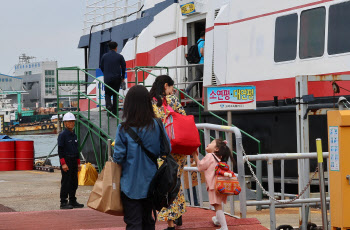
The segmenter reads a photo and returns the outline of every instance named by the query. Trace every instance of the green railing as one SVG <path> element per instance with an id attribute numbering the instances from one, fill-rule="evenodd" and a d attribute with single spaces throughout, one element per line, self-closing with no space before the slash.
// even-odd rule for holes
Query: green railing
<path id="1" fill-rule="evenodd" d="M 116 111 L 109 111 L 106 107 L 101 105 L 101 90 L 98 91 L 98 95 L 88 95 L 80 90 L 80 85 L 98 84 L 98 89 L 101 89 L 101 86 L 107 87 L 115 93 L 121 98 L 125 98 L 109 86 L 88 72 L 89 71 L 95 71 L 95 69 L 81 69 L 77 67 L 70 67 L 66 68 L 57 68 L 56 75 L 58 114 L 66 113 L 59 110 L 59 99 L 62 97 L 70 97 L 74 96 L 77 97 L 78 105 L 79 109 L 79 101 L 82 99 L 88 99 L 88 114 L 86 118 L 79 110 L 75 112 L 77 119 L 76 130 L 78 137 L 79 150 L 81 151 L 86 143 L 87 139 L 90 138 L 98 167 L 101 171 L 107 158 L 107 147 L 105 153 L 102 153 L 102 142 L 107 143 L 107 139 L 113 139 L 110 135 L 110 116 L 117 118 L 117 126 L 120 122 L 119 113 L 119 99 L 118 97 Z M 135 81 L 129 81 L 128 84 L 142 84 L 146 87 L 152 87 L 145 85 L 146 74 L 156 77 L 158 76 L 150 71 L 156 70 L 160 71 L 165 70 L 167 75 L 169 72 L 169 67 L 151 66 L 140 66 L 132 69 L 128 69 L 128 71 L 134 71 L 135 75 Z M 59 95 L 59 84 L 78 84 L 77 95 Z M 181 94 L 188 98 L 198 106 L 199 123 L 202 123 L 202 111 L 204 111 L 204 106 L 186 93 L 177 87 L 173 87 L 179 92 L 179 98 L 181 102 Z M 77 81 L 58 81 L 59 71 L 67 71 L 77 71 Z M 99 123 L 97 126 L 90 121 L 90 101 L 98 106 L 99 118 Z M 109 114 L 108 119 L 108 131 L 107 133 L 102 130 L 102 122 L 101 114 L 103 108 Z M 241 133 L 242 133 L 254 141 L 258 144 L 258 153 L 261 154 L 261 142 L 250 134 L 240 129 Z M 79 80 L 79 72 L 90 77 L 96 81 L 93 82 L 87 82 Z M 227 120 L 208 110 L 208 113 L 219 120 L 224 125 L 228 125 Z M 80 129 L 81 125 L 85 126 L 88 131 L 83 139 L 80 138 Z M 100 143 L 99 146 L 100 148 L 98 152 L 93 141 L 93 134 L 98 137 Z M 251 164 L 261 172 L 261 164 L 257 167 L 253 164 Z M 142 74 L 142 81 L 139 81 L 140 74 Z M 95 97 L 98 96 L 98 100 L 95 100 L 91 97 Z M 202 139 L 203 133 L 202 129 L 200 133 Z M 201 147 L 201 152 L 204 153 L 202 145 Z M 211 136 L 211 140 L 215 138 Z M 236 152 L 232 151 L 235 155 Z M 257 174 L 261 174 L 258 171 Z M 237 126 L 231 125 L 235 127 Z"/>
<path id="2" fill-rule="evenodd" d="M 98 169 L 101 171 L 108 157 L 107 148 L 106 146 L 104 154 L 102 145 L 104 142 L 107 146 L 107 139 L 114 139 L 110 134 L 110 117 L 113 117 L 117 119 L 117 126 L 121 120 L 119 117 L 119 98 L 125 98 L 108 85 L 87 71 L 96 71 L 93 69 L 81 69 L 77 67 L 66 67 L 64 68 L 56 68 L 56 75 L 57 107 L 58 116 L 67 112 L 61 110 L 59 102 L 61 97 L 72 97 L 77 99 L 77 108 L 80 108 L 80 100 L 86 99 L 88 107 L 86 116 L 79 110 L 71 112 L 76 115 L 77 120 L 75 129 L 78 139 L 79 152 L 81 152 L 90 136 L 92 147 L 95 157 Z M 111 111 L 101 104 L 101 91 L 102 85 L 108 88 L 118 96 L 116 111 Z M 63 71 L 77 71 L 77 77 L 76 81 L 59 81 L 59 74 Z M 68 95 L 60 94 L 60 85 L 65 85 L 63 84 L 77 85 L 77 93 L 73 95 L 71 94 Z M 88 94 L 80 89 L 80 85 L 88 85 L 90 84 L 97 84 L 96 90 L 97 94 Z M 98 109 L 98 125 L 95 124 L 90 120 L 91 116 L 91 103 L 95 104 Z M 107 124 L 108 130 L 106 133 L 102 127 L 102 108 L 107 114 Z M 94 80 L 93 82 L 88 82 L 80 79 L 80 73 L 88 76 Z M 81 138 L 81 126 L 83 126 L 88 130 L 84 138 Z M 99 143 L 99 149 L 96 148 L 93 135 L 97 136 Z M 96 97 L 96 100 L 92 99 Z"/>
<path id="3" fill-rule="evenodd" d="M 157 77 L 157 75 L 149 71 L 146 70 L 149 69 L 156 70 L 163 69 L 161 68 L 166 69 L 168 76 L 169 74 L 169 68 L 167 67 L 157 67 L 148 66 L 144 67 L 136 67 L 135 70 L 135 83 L 138 84 L 138 72 L 142 71 L 143 80 L 142 84 L 147 87 L 150 87 L 145 85 L 145 73 L 149 74 L 153 76 Z M 186 93 L 181 90 L 177 87 L 173 87 L 179 92 L 179 99 L 181 103 L 181 94 L 182 94 L 198 105 L 199 113 L 198 111 L 199 119 L 199 123 L 203 122 L 202 121 L 202 109 L 204 112 L 204 106 Z M 256 174 L 260 182 L 261 180 L 262 182 L 262 163 L 261 161 L 257 161 L 256 165 L 250 163 L 255 169 L 256 167 Z M 262 153 L 261 152 L 261 141 L 244 131 L 240 129 L 241 133 L 242 133 L 254 141 L 258 144 L 258 154 Z M 224 125 L 228 125 L 228 121 L 222 118 L 216 114 L 210 111 L 208 111 L 210 115 L 220 120 L 223 126 Z M 262 191 L 260 187 L 256 186 L 257 191 L 256 198 L 258 200 L 262 200 Z M 200 129 L 200 137 L 202 141 L 203 139 L 204 131 Z M 204 154 L 203 144 L 202 146 L 201 144 L 201 153 Z M 260 211 L 261 210 L 262 210 L 261 206 L 257 206 L 256 209 Z M 210 136 L 211 140 L 215 138 L 212 136 Z M 235 128 L 237 126 L 231 125 Z M 232 152 L 237 155 L 235 151 Z"/>
<path id="4" fill-rule="evenodd" d="M 202 119 L 202 110 L 204 110 L 204 106 L 196 100 L 183 91 L 178 88 L 179 87 L 174 87 L 179 93 L 180 94 L 179 97 L 181 103 L 181 94 L 190 99 L 190 100 L 198 105 L 199 109 L 198 116 L 199 114 L 199 123 L 201 123 Z M 152 67 L 149 66 L 145 67 L 135 67 L 135 76 L 137 71 L 138 72 L 142 71 L 143 73 L 143 85 L 145 85 L 144 81 L 145 77 L 145 73 L 157 77 L 157 75 L 151 72 L 146 70 L 146 68 L 148 69 L 152 69 Z M 253 140 L 253 141 L 257 142 L 258 146 L 258 152 L 260 155 L 261 151 L 261 144 L 260 140 L 259 140 L 246 132 L 240 129 L 241 133 L 242 133 Z M 210 111 L 208 111 L 209 114 L 218 119 L 222 122 L 223 125 L 227 125 L 228 124 L 227 120 L 226 120 L 214 113 Z M 166 67 L 157 67 L 153 69 L 158 69 L 165 68 L 167 72 L 168 73 L 169 73 L 169 69 Z M 215 138 L 211 136 L 211 140 Z M 234 127 L 237 127 L 233 125 L 231 125 Z M 237 153 L 233 151 L 235 154 Z"/>

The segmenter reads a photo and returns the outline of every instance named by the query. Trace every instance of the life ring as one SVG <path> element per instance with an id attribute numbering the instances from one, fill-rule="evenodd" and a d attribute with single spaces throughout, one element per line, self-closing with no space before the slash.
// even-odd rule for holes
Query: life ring
<path id="1" fill-rule="evenodd" d="M 4 126 L 4 131 L 9 131 L 9 127 L 7 125 L 5 128 Z"/>
<path id="2" fill-rule="evenodd" d="M 15 127 L 11 127 L 10 130 L 12 132 L 16 131 L 15 130 Z"/>
<path id="3" fill-rule="evenodd" d="M 47 128 L 47 126 L 46 125 L 42 125 L 41 128 L 42 130 L 46 130 Z"/>
<path id="4" fill-rule="evenodd" d="M 49 129 L 54 129 L 56 127 L 52 124 L 50 124 L 49 127 Z"/>

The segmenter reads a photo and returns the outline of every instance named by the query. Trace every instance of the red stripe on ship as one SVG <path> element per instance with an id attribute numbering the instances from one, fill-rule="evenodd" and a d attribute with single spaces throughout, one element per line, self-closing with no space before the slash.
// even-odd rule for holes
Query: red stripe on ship
<path id="1" fill-rule="evenodd" d="M 220 101 L 216 102 L 209 103 L 211 104 L 218 104 L 222 103 L 235 104 L 246 104 L 254 102 L 254 101 L 240 102 L 225 101 Z"/>
<path id="2" fill-rule="evenodd" d="M 215 23 L 214 26 L 210 27 L 206 29 L 206 32 L 208 32 L 214 29 L 215 26 L 225 26 L 243 22 L 253 20 L 255 19 L 273 15 L 276 14 L 282 13 L 295 10 L 298 9 L 304 8 L 321 4 L 334 1 L 335 0 L 323 0 L 319 1 L 302 5 L 289 8 L 272 12 L 259 15 L 246 18 L 230 22 L 219 23 Z"/>
<path id="3" fill-rule="evenodd" d="M 187 37 L 179 37 L 181 38 L 174 39 L 170 41 L 166 42 L 161 45 L 156 47 L 148 52 L 136 54 L 136 59 L 134 59 L 126 61 L 126 67 L 129 68 L 133 68 L 136 66 L 154 66 L 158 64 L 163 58 L 178 47 L 187 45 Z M 88 106 L 87 101 L 86 102 L 82 100 L 81 99 L 80 109 L 83 111 L 87 110 Z M 128 82 L 132 81 L 133 83 L 135 80 L 135 73 L 129 72 L 128 75 Z M 139 74 L 138 77 L 138 81 L 142 81 L 143 79 L 143 74 Z M 128 84 L 129 88 L 135 84 Z M 145 74 L 145 80 L 148 76 L 148 74 Z M 93 108 L 97 106 L 91 104 Z M 93 94 L 92 92 L 89 94 Z"/>
<path id="4" fill-rule="evenodd" d="M 156 47 L 148 52 L 136 54 L 136 59 L 132 60 L 130 60 L 126 62 L 127 68 L 133 68 L 136 66 L 155 66 L 167 55 L 178 47 L 187 45 L 187 37 L 179 37 L 181 38 L 171 40 L 171 41 L 166 42 L 161 45 Z M 130 81 L 134 82 L 135 80 L 135 73 L 134 75 L 133 73 L 128 75 L 128 81 Z M 139 74 L 138 77 L 138 82 L 143 81 L 143 74 Z M 146 80 L 148 76 L 146 72 L 145 77 Z M 134 84 L 129 84 L 129 87 L 133 85 Z"/>
<path id="5" fill-rule="evenodd" d="M 259 81 L 249 82 L 245 82 L 228 84 L 224 84 L 221 86 L 228 85 L 226 86 L 233 85 L 252 85 L 256 87 L 256 101 L 273 101 L 274 96 L 278 96 L 279 100 L 290 98 L 295 98 L 296 94 L 295 83 L 295 78 L 278 79 Z M 308 94 L 312 94 L 316 97 L 329 97 L 333 96 L 332 81 L 322 81 L 324 82 L 318 81 L 320 82 L 308 82 Z M 350 81 L 337 81 L 337 84 L 341 87 L 350 90 Z M 340 89 L 340 93 L 335 96 L 344 95 L 350 95 L 350 93 L 344 90 Z M 339 73 L 332 73 L 326 75 L 342 75 Z M 350 74 L 350 72 L 343 72 L 342 74 Z M 324 76 L 325 74 L 320 75 Z"/>

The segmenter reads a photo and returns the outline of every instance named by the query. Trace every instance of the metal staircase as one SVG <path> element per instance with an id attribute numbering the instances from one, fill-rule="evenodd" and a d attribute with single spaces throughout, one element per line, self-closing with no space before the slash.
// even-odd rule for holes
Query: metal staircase
<path id="1" fill-rule="evenodd" d="M 119 99 L 117 102 L 117 108 L 116 115 L 101 104 L 101 91 L 97 89 L 95 94 L 87 94 L 87 87 L 83 87 L 93 84 L 96 84 L 98 88 L 107 87 L 117 94 L 121 100 L 125 97 L 88 72 L 97 71 L 94 69 L 81 69 L 78 67 L 66 67 L 64 68 L 57 68 L 56 73 L 57 101 L 57 105 L 60 105 L 60 99 L 66 97 L 71 97 L 77 99 L 77 107 L 80 108 L 80 104 L 84 99 L 88 106 L 87 111 L 72 111 L 76 116 L 77 119 L 75 131 L 78 137 L 79 149 L 86 156 L 86 160 L 90 162 L 96 162 L 99 169 L 101 171 L 107 159 L 107 140 L 109 139 L 114 140 L 116 128 L 121 121 L 121 109 Z M 155 70 L 169 74 L 169 67 L 151 66 L 143 66 L 141 67 L 136 67 L 132 69 L 128 69 L 128 72 L 134 72 L 135 77 L 135 81 L 128 82 L 128 84 L 141 84 L 147 87 L 152 87 L 146 84 L 145 80 L 149 74 L 157 78 L 157 76 L 154 72 Z M 174 87 L 177 91 L 180 102 L 182 97 L 188 99 L 198 107 L 198 123 L 203 123 L 202 116 L 204 110 L 204 106 L 196 100 L 177 87 Z M 77 85 L 76 94 L 69 95 L 61 94 L 59 86 L 65 84 Z M 60 81 L 60 74 L 64 71 L 72 71 L 77 73 L 77 78 L 73 81 Z M 256 142 L 258 146 L 258 154 L 261 150 L 261 145 L 260 141 L 242 130 L 240 130 L 242 134 Z M 229 123 L 224 119 L 212 112 L 207 112 L 218 121 L 219 124 L 226 125 Z M 88 82 L 81 78 L 81 74 L 88 77 L 94 81 Z M 58 114 L 62 114 L 67 113 L 58 106 Z M 200 130 L 201 139 L 203 143 L 203 130 Z M 201 153 L 205 154 L 204 149 L 202 144 Z M 212 135 L 210 138 L 215 139 Z"/>

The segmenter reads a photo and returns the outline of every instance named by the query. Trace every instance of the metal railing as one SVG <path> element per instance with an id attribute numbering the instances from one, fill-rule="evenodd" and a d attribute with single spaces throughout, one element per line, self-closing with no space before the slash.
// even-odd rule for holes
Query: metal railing
<path id="1" fill-rule="evenodd" d="M 60 104 L 60 98 L 65 97 L 69 97 L 76 98 L 78 111 L 72 111 L 76 116 L 76 126 L 75 131 L 77 135 L 78 139 L 79 152 L 81 152 L 85 145 L 88 138 L 90 138 L 98 169 L 101 171 L 108 157 L 107 148 L 103 154 L 102 146 L 103 144 L 107 145 L 107 139 L 114 139 L 110 134 L 110 117 L 113 117 L 117 119 L 117 126 L 121 120 L 119 117 L 119 97 L 124 98 L 125 97 L 114 90 L 114 89 L 88 72 L 92 69 L 81 69 L 77 67 L 67 67 L 65 68 L 57 68 L 56 71 L 57 109 L 57 115 L 66 113 L 65 111 L 61 111 Z M 102 85 L 108 88 L 118 96 L 116 111 L 109 111 L 101 102 L 101 91 Z M 64 95 L 60 94 L 59 85 L 68 84 L 77 85 L 77 89 L 76 94 Z M 59 81 L 59 74 L 63 71 L 76 71 L 77 75 L 77 79 L 72 81 Z M 88 85 L 91 84 L 97 84 L 96 94 L 88 94 L 80 89 L 80 85 Z M 95 104 L 98 109 L 98 115 L 99 119 L 97 124 L 91 121 L 91 103 Z M 86 99 L 88 104 L 87 115 L 86 117 L 80 110 L 80 102 L 82 99 Z M 107 131 L 103 130 L 102 125 L 102 108 L 107 114 Z M 88 76 L 92 78 L 93 82 L 87 82 L 84 80 L 80 80 L 80 73 Z M 83 138 L 81 136 L 81 126 L 85 127 L 88 130 Z M 95 145 L 93 136 L 97 137 L 99 142 L 99 152 Z"/>
<path id="2" fill-rule="evenodd" d="M 136 81 L 135 84 L 142 83 L 145 87 L 150 87 L 145 84 L 145 73 L 156 77 L 158 76 L 150 71 L 159 70 L 161 75 L 164 69 L 168 75 L 170 69 L 172 69 L 191 68 L 197 66 L 198 64 L 194 65 L 172 66 L 168 67 L 150 66 L 139 67 L 135 67 L 135 77 Z M 199 102 L 183 91 L 179 87 L 173 86 L 178 91 L 179 95 L 179 99 L 181 103 L 181 95 L 190 99 L 194 103 L 198 106 L 198 123 L 202 123 L 202 113 L 204 110 L 204 106 Z M 258 154 L 262 153 L 261 152 L 261 141 L 244 131 L 239 129 L 241 133 L 245 135 L 254 141 L 258 144 Z M 262 165 L 261 161 L 257 161 L 255 166 L 253 163 L 252 166 L 256 168 L 256 173 L 259 179 L 262 180 Z M 224 119 L 211 111 L 207 111 L 210 115 L 216 118 L 224 125 L 229 125 L 228 121 Z M 262 193 L 261 189 L 257 186 L 257 200 L 262 200 Z M 138 82 L 137 76 L 138 72 L 142 72 L 143 80 L 142 82 Z M 200 153 L 204 154 L 203 144 L 201 146 Z M 203 132 L 201 129 L 200 136 L 202 140 Z M 257 206 L 257 210 L 261 210 L 261 206 Z M 215 138 L 211 136 L 212 141 Z M 233 128 L 237 126 L 232 125 Z M 237 153 L 233 151 L 233 153 Z"/>
<path id="3" fill-rule="evenodd" d="M 222 137 L 224 133 L 227 137 L 231 133 L 235 134 L 235 140 L 237 148 L 236 151 L 239 155 L 242 155 L 242 138 L 241 131 L 236 127 L 223 126 L 211 124 L 204 123 L 202 124 L 196 124 L 198 129 L 204 131 L 204 143 L 206 147 L 211 141 L 210 131 L 215 131 L 215 138 Z M 199 197 L 199 204 L 201 208 L 211 208 L 204 206 L 203 195 L 204 197 L 201 180 L 201 175 L 198 171 L 197 167 L 184 166 L 184 172 L 188 172 L 188 179 L 190 195 L 190 206 L 194 206 L 194 193 L 192 185 L 192 177 L 191 172 L 196 172 L 197 174 L 198 185 Z M 229 196 L 229 206 L 230 212 L 225 214 L 237 217 L 235 214 L 234 200 L 233 196 Z M 242 190 L 241 194 L 245 191 L 245 179 L 243 175 L 238 175 L 238 179 L 241 186 Z M 184 175 L 183 174 L 181 180 L 182 184 L 182 187 L 185 188 L 184 183 Z M 187 158 L 187 165 L 191 165 L 190 160 L 190 155 Z M 232 170 L 232 162 L 228 162 L 231 167 Z M 242 195 L 240 195 L 239 194 L 239 199 L 242 200 Z M 227 140 L 229 145 L 231 141 L 232 140 Z M 243 200 L 239 203 L 244 204 Z M 207 193 L 206 189 L 204 192 Z M 222 133 L 220 136 L 220 131 Z"/>
<path id="4" fill-rule="evenodd" d="M 109 138 L 112 139 L 110 135 L 110 117 L 113 117 L 117 119 L 117 126 L 121 120 L 119 117 L 119 113 L 120 105 L 118 99 L 115 114 L 111 111 L 101 104 L 101 90 L 96 91 L 98 94 L 88 94 L 80 89 L 81 85 L 97 84 L 97 88 L 100 89 L 102 85 L 108 88 L 118 95 L 118 97 L 124 99 L 124 96 L 115 91 L 115 90 L 93 75 L 88 72 L 97 70 L 93 69 L 81 69 L 78 67 L 66 67 L 64 68 L 57 68 L 56 73 L 56 83 L 58 112 L 58 115 L 66 112 L 60 111 L 59 102 L 61 97 L 77 97 L 77 107 L 79 108 L 80 99 L 87 99 L 88 103 L 87 118 L 79 111 L 74 112 L 77 116 L 77 124 L 76 131 L 78 138 L 79 150 L 82 150 L 86 142 L 89 135 L 96 134 L 100 141 L 100 153 L 96 154 L 96 149 L 93 145 L 95 156 L 102 155 L 101 143 Z M 150 71 L 158 70 L 162 75 L 163 73 L 169 74 L 169 69 L 188 68 L 195 66 L 196 65 L 189 65 L 185 66 L 174 66 L 170 67 L 154 66 L 141 66 L 126 70 L 129 72 L 134 72 L 135 76 L 135 81 L 129 81 L 128 84 L 142 84 L 146 87 L 152 87 L 145 85 L 145 82 L 147 75 L 158 76 Z M 181 103 L 181 94 L 188 98 L 198 106 L 199 123 L 202 123 L 202 111 L 204 111 L 204 106 L 195 99 L 190 96 L 177 87 L 173 87 L 178 91 L 180 101 Z M 64 84 L 77 84 L 77 94 L 73 95 L 60 95 L 59 86 Z M 76 81 L 59 81 L 59 73 L 62 71 L 77 71 L 77 77 Z M 90 102 L 94 103 L 98 108 L 99 118 L 98 125 L 97 125 L 90 121 L 90 115 L 91 111 Z M 98 134 L 91 131 L 90 130 L 84 138 L 80 138 L 80 128 L 82 125 L 89 129 L 92 127 L 97 130 Z M 101 115 L 102 109 L 110 115 L 107 118 L 107 133 L 102 128 L 102 120 Z M 261 153 L 261 145 L 260 141 L 241 129 L 240 132 L 252 139 L 254 141 L 258 143 L 258 153 Z M 209 111 L 208 113 L 218 119 L 224 124 L 228 124 L 227 120 L 224 119 L 214 113 Z M 80 73 L 93 79 L 93 82 L 87 82 L 84 80 L 80 80 Z M 101 161 L 98 164 L 101 169 L 105 161 L 103 162 L 100 156 Z M 261 176 L 261 170 L 258 166 L 257 173 Z M 203 139 L 203 130 L 200 130 L 201 139 Z M 204 154 L 203 146 L 201 146 L 201 153 Z M 140 74 L 142 74 L 142 81 L 139 81 Z M 215 137 L 210 136 L 211 140 Z M 92 99 L 96 97 L 96 100 Z M 254 164 L 253 167 L 257 167 Z"/>
<path id="5" fill-rule="evenodd" d="M 286 194 L 284 190 L 284 182 L 285 178 L 284 173 L 284 160 L 298 160 L 299 166 L 304 164 L 306 160 L 317 158 L 317 153 L 287 153 L 267 154 L 253 155 L 247 156 L 244 151 L 241 133 L 238 128 L 211 124 L 196 124 L 197 128 L 204 131 L 204 139 L 205 145 L 209 144 L 211 140 L 210 131 L 215 131 L 215 138 L 221 137 L 230 133 L 234 133 L 237 149 L 237 158 L 238 180 L 241 186 L 241 192 L 239 195 L 240 211 L 239 215 L 235 213 L 235 206 L 233 196 L 230 196 L 229 201 L 229 212 L 225 213 L 238 218 L 247 218 L 247 206 L 261 206 L 262 208 L 270 210 L 270 229 L 276 229 L 276 208 L 296 207 L 300 207 L 303 209 L 302 216 L 302 229 L 306 230 L 306 226 L 308 222 L 308 218 L 306 210 L 306 207 L 319 206 L 321 201 L 320 198 L 312 198 L 305 196 L 309 193 L 303 193 L 309 188 L 311 181 L 302 180 L 303 191 L 299 191 L 299 194 Z M 251 161 L 266 161 L 268 169 L 268 192 L 263 187 L 264 194 L 269 196 L 269 200 L 247 200 L 247 193 L 245 168 L 245 164 Z M 203 187 L 201 180 L 202 179 L 197 167 L 191 167 L 190 156 L 187 156 L 187 166 L 184 167 L 184 172 L 188 172 L 188 188 L 190 192 L 189 198 L 190 202 L 189 206 L 195 206 L 194 200 L 195 192 L 193 189 L 192 178 L 192 172 L 196 172 L 197 176 L 199 201 L 199 207 L 211 209 L 211 205 L 205 205 L 204 198 L 207 192 Z M 278 160 L 281 160 L 281 193 L 276 193 L 274 187 L 276 183 L 274 176 L 273 162 Z M 301 174 L 300 177 L 305 177 L 306 174 L 310 174 L 306 170 L 300 169 Z M 328 152 L 324 152 L 322 157 L 327 158 L 327 165 L 328 163 Z M 181 178 L 182 187 L 185 188 L 184 175 Z M 255 180 L 257 180 L 251 166 L 250 168 Z M 277 200 L 274 196 L 280 196 L 282 200 Z M 327 202 L 330 202 L 330 198 L 327 196 Z M 262 186 L 258 180 L 257 185 Z M 316 175 L 317 169 L 312 178 Z M 285 199 L 285 197 L 290 197 L 290 199 Z"/>
<path id="6" fill-rule="evenodd" d="M 253 170 L 249 167 L 253 176 L 257 183 L 257 186 L 261 186 L 264 194 L 268 196 L 270 200 L 254 201 L 247 201 L 243 185 L 240 197 L 241 207 L 241 214 L 244 219 L 246 216 L 247 210 L 246 206 L 254 206 L 261 205 L 262 208 L 268 208 L 270 212 L 270 230 L 276 230 L 276 215 L 275 208 L 297 207 L 301 207 L 302 211 L 301 213 L 302 217 L 302 229 L 306 229 L 308 221 L 308 213 L 307 211 L 310 206 L 315 206 L 320 205 L 320 198 L 312 198 L 308 197 L 308 193 L 303 193 L 309 189 L 309 187 L 317 172 L 317 168 L 310 180 L 302 179 L 305 178 L 309 178 L 309 172 L 303 166 L 311 159 L 317 159 L 317 153 L 279 153 L 269 154 L 251 155 L 247 156 L 244 151 L 242 146 L 242 151 L 237 154 L 237 164 L 239 177 L 245 177 L 244 163 L 252 161 L 267 161 L 268 183 L 268 192 L 263 188 L 260 181 L 255 177 Z M 292 195 L 290 194 L 285 194 L 284 187 L 285 174 L 284 161 L 287 160 L 298 160 L 299 176 L 300 177 L 299 194 Z M 281 191 L 280 195 L 282 200 L 277 200 L 275 197 L 276 193 L 274 187 L 276 183 L 274 176 L 274 168 L 273 163 L 279 159 L 281 162 Z M 329 152 L 324 152 L 322 157 L 327 158 L 327 165 L 328 163 Z M 293 197 L 293 199 L 285 199 L 286 196 Z M 331 198 L 327 197 L 327 202 L 329 202 Z"/>
<path id="7" fill-rule="evenodd" d="M 186 68 L 190 68 L 197 65 L 183 65 L 185 66 L 181 66 L 163 67 L 153 66 L 135 67 L 135 75 L 137 76 L 138 72 L 142 72 L 143 76 L 143 81 L 129 82 L 127 83 L 133 83 L 137 84 L 141 83 L 147 87 L 151 87 L 145 85 L 145 73 L 151 75 L 155 77 L 157 77 L 158 76 L 150 71 L 155 70 L 160 70 L 158 71 L 166 70 L 167 74 L 169 74 L 169 69 Z M 204 112 L 204 106 L 195 99 L 177 87 L 176 86 L 173 88 L 177 90 L 179 94 L 179 99 L 181 103 L 181 95 L 183 95 L 188 98 L 197 105 L 199 106 L 199 123 L 203 122 L 202 121 L 201 117 L 202 113 L 203 110 Z M 240 129 L 241 132 L 253 140 L 258 143 L 258 153 L 261 153 L 261 144 L 260 140 L 259 140 L 246 132 Z M 228 123 L 228 121 L 222 118 L 216 114 L 210 111 L 208 111 L 208 113 L 221 121 L 223 125 L 229 124 Z M 232 125 L 232 127 L 237 127 L 233 125 Z M 182 84 L 184 83 L 179 83 Z"/>
<path id="8" fill-rule="evenodd" d="M 140 17 L 140 14 L 132 18 L 127 17 L 123 17 L 130 13 L 130 9 L 134 10 L 140 8 L 143 4 L 144 0 L 138 0 L 134 3 L 127 0 L 112 0 L 108 1 L 102 0 L 86 0 L 86 8 L 84 16 L 84 22 L 83 35 L 87 34 L 88 30 L 93 25 L 100 23 L 102 24 L 100 29 L 104 30 L 106 28 L 112 27 L 122 23 L 136 19 Z M 118 17 L 122 18 L 118 20 L 112 20 Z M 105 22 L 105 24 L 101 23 Z"/>

